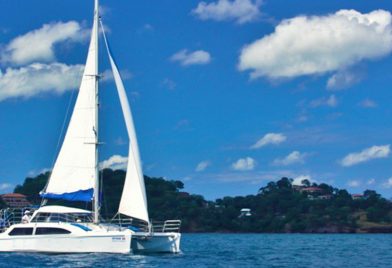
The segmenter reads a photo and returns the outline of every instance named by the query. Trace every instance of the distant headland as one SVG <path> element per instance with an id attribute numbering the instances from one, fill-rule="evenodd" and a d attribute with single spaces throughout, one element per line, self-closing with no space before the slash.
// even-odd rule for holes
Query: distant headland
<path id="1" fill-rule="evenodd" d="M 276 182 L 272 181 L 265 186 L 254 190 L 258 194 L 252 195 L 220 198 L 214 201 L 208 201 L 201 195 L 190 194 L 182 191 L 184 187 L 183 182 L 145 176 L 145 181 L 151 220 L 161 220 L 170 218 L 182 220 L 182 232 L 189 232 L 260 233 L 392 233 L 392 202 L 384 198 L 374 190 L 367 190 L 360 194 L 352 195 L 343 189 L 339 189 L 325 183 L 317 184 L 304 180 L 301 185 L 293 185 L 293 180 L 286 178 L 282 178 Z M 120 198 L 118 194 L 121 190 L 125 176 L 125 171 L 106 169 L 102 171 L 103 188 L 102 215 L 109 218 L 115 214 Z M 39 205 L 40 201 L 39 193 L 47 183 L 50 171 L 32 178 L 26 178 L 23 184 L 16 186 L 14 193 L 23 194 L 32 205 Z M 0 207 L 7 207 L 6 200 L 1 200 Z M 77 203 L 77 207 L 88 208 L 85 203 Z"/>

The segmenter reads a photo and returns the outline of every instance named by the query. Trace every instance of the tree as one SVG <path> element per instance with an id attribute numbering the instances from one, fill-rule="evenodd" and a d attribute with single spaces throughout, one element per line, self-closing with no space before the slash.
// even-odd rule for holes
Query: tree
<path id="1" fill-rule="evenodd" d="M 292 180 L 291 180 L 286 177 L 281 178 L 279 181 L 278 180 L 276 184 L 279 189 L 291 189 L 292 187 Z"/>

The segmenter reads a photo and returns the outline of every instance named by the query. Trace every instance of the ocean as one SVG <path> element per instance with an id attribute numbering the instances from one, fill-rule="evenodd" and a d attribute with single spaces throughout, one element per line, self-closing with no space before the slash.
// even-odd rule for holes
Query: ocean
<path id="1" fill-rule="evenodd" d="M 182 254 L 167 254 L 148 255 L 126 254 L 48 254 L 26 253 L 0 253 L 0 267 L 83 267 L 226 267 L 288 267 L 292 268 L 313 267 L 349 267 L 360 268 L 364 267 L 379 268 L 392 268 L 392 235 L 385 234 L 258 234 L 183 234 L 182 241 Z"/>

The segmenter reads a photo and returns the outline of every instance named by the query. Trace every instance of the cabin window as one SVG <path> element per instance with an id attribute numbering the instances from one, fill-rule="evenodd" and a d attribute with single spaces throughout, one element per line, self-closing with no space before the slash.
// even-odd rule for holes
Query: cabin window
<path id="1" fill-rule="evenodd" d="M 38 235 L 46 235 L 63 234 L 70 234 L 71 232 L 65 229 L 59 228 L 51 228 L 47 227 L 43 228 L 44 227 L 38 227 L 36 230 L 35 234 Z"/>
<path id="2" fill-rule="evenodd" d="M 14 229 L 10 231 L 9 235 L 12 236 L 17 236 L 28 235 L 32 235 L 33 231 L 33 228 L 14 228 Z"/>

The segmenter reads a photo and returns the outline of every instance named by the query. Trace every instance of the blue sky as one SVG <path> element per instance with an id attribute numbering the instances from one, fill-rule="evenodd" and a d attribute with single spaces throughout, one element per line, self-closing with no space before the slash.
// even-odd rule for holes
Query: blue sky
<path id="1" fill-rule="evenodd" d="M 373 188 L 389 198 L 392 194 L 392 161 L 390 150 L 392 131 L 391 85 L 392 81 L 392 26 L 390 1 L 319 1 L 247 0 L 177 1 L 173 0 L 151 1 L 101 1 L 102 16 L 115 57 L 124 77 L 134 116 L 145 174 L 183 180 L 188 192 L 201 194 L 210 199 L 231 195 L 253 194 L 269 181 L 285 176 L 298 179 L 307 178 L 319 182 L 326 182 L 354 193 Z M 91 25 L 93 1 L 18 0 L 0 2 L 2 13 L 0 19 L 0 191 L 10 191 L 27 176 L 32 176 L 52 166 L 58 151 L 58 142 L 68 105 L 74 102 L 87 50 L 89 29 Z M 127 154 L 126 134 L 116 91 L 109 75 L 105 75 L 101 86 L 101 138 L 104 143 L 100 161 L 121 167 Z M 101 50 L 101 71 L 106 74 L 109 67 L 106 54 Z"/>

